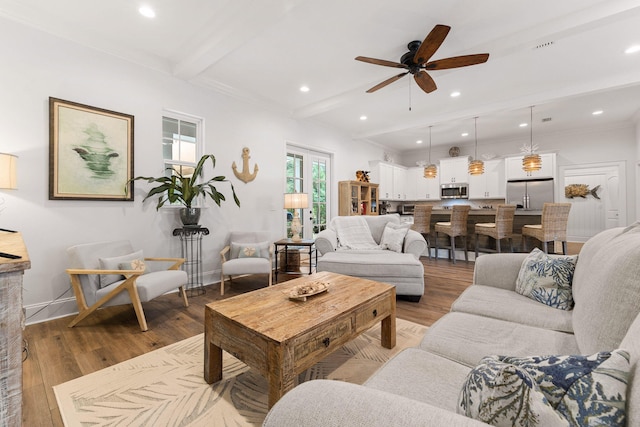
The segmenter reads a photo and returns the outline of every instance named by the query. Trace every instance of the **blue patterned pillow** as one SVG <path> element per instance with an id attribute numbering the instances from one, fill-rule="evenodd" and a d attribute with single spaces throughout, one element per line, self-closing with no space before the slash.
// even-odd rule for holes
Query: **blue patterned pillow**
<path id="1" fill-rule="evenodd" d="M 468 374 L 459 398 L 457 412 L 495 426 L 545 426 L 625 425 L 626 420 L 625 405 L 626 390 L 629 373 L 629 354 L 621 349 L 610 352 L 603 352 L 588 356 L 542 356 L 520 357 L 489 356 L 482 359 L 481 363 Z"/>
<path id="2" fill-rule="evenodd" d="M 527 256 L 523 262 L 516 281 L 516 292 L 552 307 L 564 310 L 571 310 L 574 304 L 571 285 L 578 256 L 550 256 L 537 248 Z"/>

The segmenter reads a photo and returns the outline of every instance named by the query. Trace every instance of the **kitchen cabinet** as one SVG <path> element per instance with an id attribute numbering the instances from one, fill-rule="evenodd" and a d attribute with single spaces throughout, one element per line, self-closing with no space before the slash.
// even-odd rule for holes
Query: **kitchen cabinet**
<path id="1" fill-rule="evenodd" d="M 469 199 L 489 199 L 504 198 L 506 193 L 505 166 L 505 161 L 502 159 L 484 161 L 485 171 L 482 175 L 469 175 Z"/>
<path id="2" fill-rule="evenodd" d="M 380 161 L 370 161 L 370 181 L 379 184 L 379 195 L 381 200 L 407 200 L 406 188 L 407 178 L 407 168 L 402 166 Z"/>
<path id="3" fill-rule="evenodd" d="M 440 185 L 438 177 L 431 179 L 424 178 L 424 167 L 415 167 L 413 168 L 409 168 L 407 172 L 407 200 L 440 200 Z"/>
<path id="4" fill-rule="evenodd" d="M 372 183 L 368 183 L 357 181 L 339 181 L 339 203 L 338 212 L 340 216 L 367 215 L 378 215 L 379 199 L 379 188 L 378 184 Z"/>
<path id="5" fill-rule="evenodd" d="M 464 157 L 459 157 L 444 159 L 440 159 L 440 170 L 439 172 L 441 184 L 452 183 L 468 183 L 468 170 L 469 156 L 462 156 Z"/>
<path id="6" fill-rule="evenodd" d="M 506 165 L 506 180 L 538 179 L 539 178 L 556 178 L 556 153 L 546 153 L 544 154 L 540 154 L 542 162 L 542 166 L 539 171 L 531 172 L 525 172 L 522 168 L 522 161 L 524 156 L 509 157 L 505 159 Z"/>

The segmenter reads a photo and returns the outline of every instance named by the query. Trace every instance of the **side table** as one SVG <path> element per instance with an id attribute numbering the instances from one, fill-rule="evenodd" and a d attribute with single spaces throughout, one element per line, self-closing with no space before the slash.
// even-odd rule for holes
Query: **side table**
<path id="1" fill-rule="evenodd" d="M 278 274 L 279 270 L 278 265 L 279 254 L 283 252 L 285 261 L 285 274 L 301 275 L 302 273 L 300 267 L 297 271 L 288 270 L 289 264 L 289 253 L 297 250 L 298 254 L 304 249 L 309 256 L 309 275 L 313 274 L 313 269 L 317 264 L 317 251 L 315 245 L 315 240 L 311 239 L 304 239 L 296 241 L 289 238 L 288 239 L 284 239 L 274 242 L 275 258 L 275 280 L 277 283 Z"/>
<path id="2" fill-rule="evenodd" d="M 202 237 L 209 234 L 209 230 L 205 227 L 186 227 L 173 229 L 173 236 L 179 236 L 181 243 L 181 256 L 186 259 L 182 269 L 187 272 L 189 281 L 186 287 L 186 291 L 189 297 L 205 294 L 205 290 L 203 286 L 202 259 Z"/>

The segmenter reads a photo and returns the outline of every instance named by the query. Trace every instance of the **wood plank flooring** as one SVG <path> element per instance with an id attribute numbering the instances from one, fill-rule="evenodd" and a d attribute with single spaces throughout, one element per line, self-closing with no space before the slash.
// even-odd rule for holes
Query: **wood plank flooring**
<path id="1" fill-rule="evenodd" d="M 56 385 L 93 372 L 156 349 L 204 332 L 204 306 L 209 302 L 220 299 L 219 284 L 207 287 L 206 294 L 190 298 L 190 306 L 185 308 L 177 294 L 166 295 L 144 304 L 144 308 L 149 328 L 148 332 L 141 332 L 133 310 L 131 306 L 110 307 L 98 311 L 73 328 L 66 327 L 72 318 L 67 317 L 27 326 L 24 335 L 28 345 L 28 357 L 23 365 L 23 426 L 63 426 L 52 387 Z M 430 259 L 422 257 L 425 268 L 425 294 L 419 303 L 397 300 L 397 317 L 429 326 L 449 311 L 451 304 L 472 281 L 474 263 L 457 262 L 455 266 L 445 259 Z M 225 286 L 225 299 L 266 285 L 266 276 L 251 276 L 234 279 L 232 286 Z M 279 281 L 287 280 L 286 275 L 278 274 Z"/>

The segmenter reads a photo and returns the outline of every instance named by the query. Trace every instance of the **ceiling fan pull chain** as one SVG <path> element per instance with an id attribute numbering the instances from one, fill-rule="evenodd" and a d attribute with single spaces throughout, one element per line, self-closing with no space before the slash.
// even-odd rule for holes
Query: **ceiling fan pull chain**
<path id="1" fill-rule="evenodd" d="M 409 90 L 409 111 L 412 111 L 412 106 L 411 89 L 411 81 L 409 78 L 408 82 L 409 82 L 408 86 Z"/>

